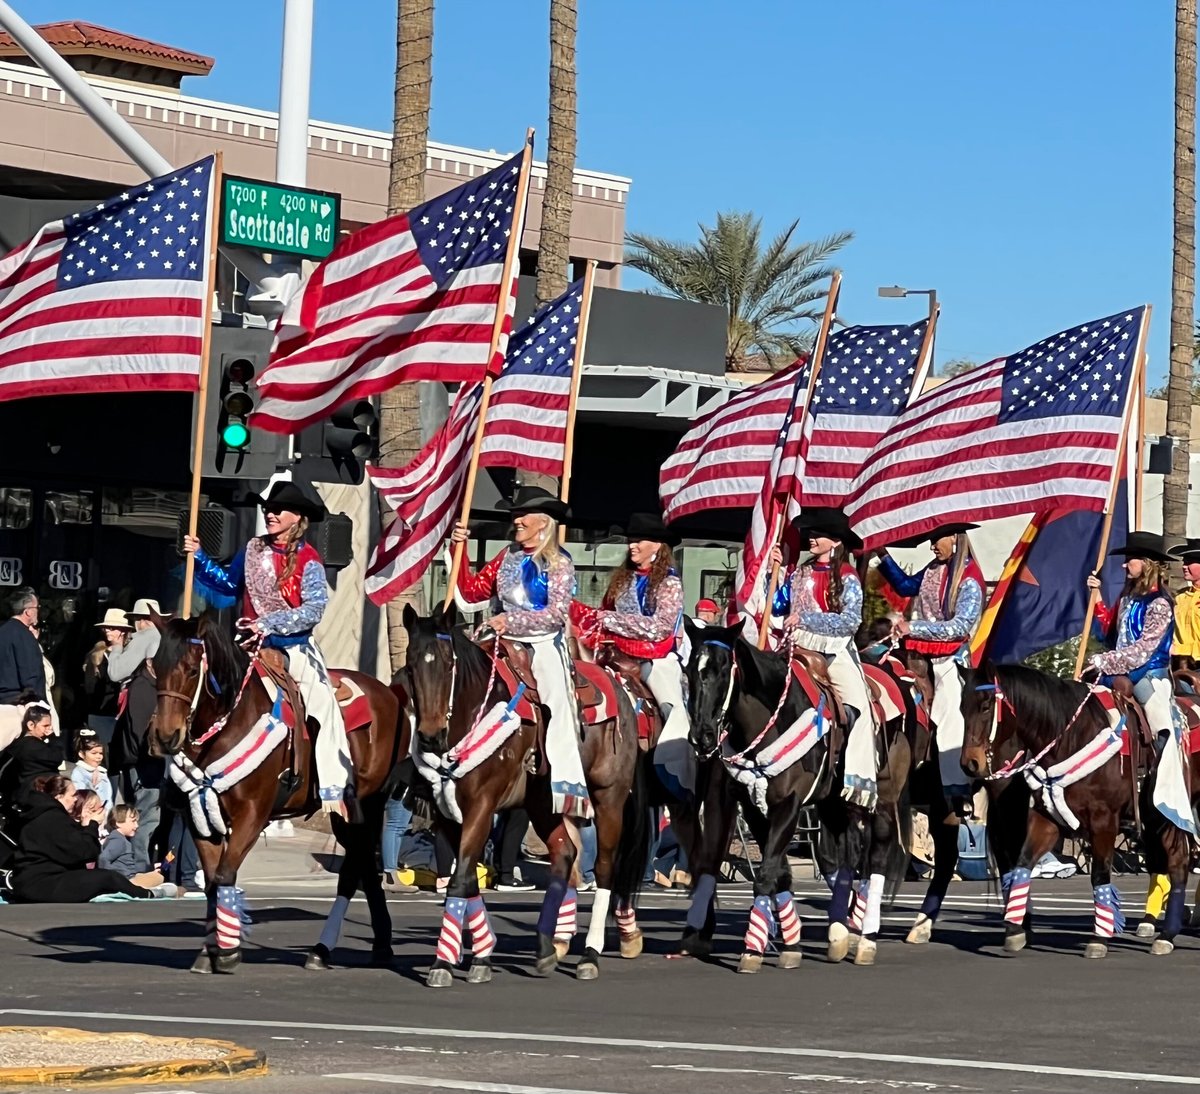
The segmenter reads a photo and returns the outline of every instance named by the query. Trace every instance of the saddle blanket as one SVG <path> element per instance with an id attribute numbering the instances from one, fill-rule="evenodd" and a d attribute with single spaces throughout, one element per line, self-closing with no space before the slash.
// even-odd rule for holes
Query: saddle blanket
<path id="1" fill-rule="evenodd" d="M 595 687 L 600 702 L 582 708 L 582 720 L 585 725 L 595 725 L 615 718 L 617 714 L 616 684 L 611 675 L 599 666 L 586 661 L 575 661 L 576 674 Z M 536 693 L 531 694 L 505 659 L 497 663 L 497 675 L 505 684 L 511 696 L 516 694 L 521 688 L 521 696 L 514 710 L 521 720 L 530 724 L 536 721 L 536 715 L 531 699 L 536 699 Z"/>
<path id="2" fill-rule="evenodd" d="M 347 673 L 336 669 L 330 669 L 329 673 L 346 731 L 350 732 L 367 728 L 372 724 L 372 714 L 369 700 L 359 684 Z"/>
<path id="3" fill-rule="evenodd" d="M 868 689 L 871 694 L 878 724 L 882 725 L 905 715 L 905 704 L 898 683 L 886 670 L 865 662 L 862 667 L 868 682 Z M 816 706 L 821 701 L 821 693 L 802 660 L 793 659 L 791 666 L 794 680 L 801 688 L 812 706 Z"/>

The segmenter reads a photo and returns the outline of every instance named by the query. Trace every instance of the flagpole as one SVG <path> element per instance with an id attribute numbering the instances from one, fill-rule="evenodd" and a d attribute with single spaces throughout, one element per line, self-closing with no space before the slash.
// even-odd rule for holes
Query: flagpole
<path id="1" fill-rule="evenodd" d="M 590 260 L 587 264 L 584 275 L 575 350 L 572 366 L 572 376 L 567 415 L 562 471 L 559 494 L 560 500 L 565 504 L 569 499 L 578 397 L 580 388 L 585 351 L 585 347 L 594 283 L 594 273 L 598 264 L 596 260 Z M 559 545 L 566 542 L 568 529 L 565 522 L 559 526 Z"/>
<path id="2" fill-rule="evenodd" d="M 508 296 L 502 296 L 497 306 L 487 363 L 470 463 L 468 469 L 459 523 L 466 524 L 469 519 L 493 381 L 492 365 L 498 349 L 506 317 Z M 523 231 L 532 155 L 534 131 L 531 126 L 527 131 L 515 200 L 515 213 L 502 273 L 501 285 L 507 293 L 511 293 L 514 268 Z M 447 609 L 452 601 L 462 563 L 465 543 L 457 542 L 454 549 L 446 596 L 443 607 Z"/>
<path id="3" fill-rule="evenodd" d="M 932 351 L 935 335 L 935 329 L 940 313 L 940 304 L 935 304 L 931 309 L 925 333 L 919 351 L 917 368 L 914 373 L 909 396 L 906 406 L 911 406 L 914 401 L 919 398 L 933 366 L 933 355 Z"/>
<path id="4" fill-rule="evenodd" d="M 1099 574 L 1105 562 L 1121 475 L 1129 448 L 1129 433 L 1135 410 L 1134 399 L 1144 383 L 1144 351 L 1152 308 L 1147 304 L 1142 318 L 1134 360 L 1134 373 L 1130 379 L 1130 397 L 1124 410 L 1122 433 L 1112 473 L 1094 572 Z M 1075 667 L 1074 677 L 1077 681 L 1082 673 L 1086 655 L 1087 642 L 1099 594 L 1099 589 L 1090 589 Z"/>
<path id="5" fill-rule="evenodd" d="M 216 286 L 219 229 L 218 210 L 219 197 L 222 184 L 223 152 L 217 151 L 214 158 L 208 218 L 209 246 L 207 287 L 205 296 L 199 380 L 196 402 L 196 418 L 188 524 L 188 535 L 194 538 L 197 534 L 205 445 L 207 435 L 206 420 L 212 339 L 212 315 Z M 181 609 L 182 618 L 190 617 L 192 603 L 195 560 L 194 552 L 187 552 L 185 558 L 184 588 Z"/>
<path id="6" fill-rule="evenodd" d="M 1146 365 L 1144 348 L 1140 363 L 1141 379 L 1137 393 L 1138 400 L 1136 422 L 1136 432 L 1134 448 L 1135 467 L 1134 472 L 1134 523 L 1137 528 L 1142 528 L 1144 492 L 1144 459 L 1146 392 Z"/>
<path id="7" fill-rule="evenodd" d="M 815 390 L 826 346 L 835 313 L 842 275 L 840 270 L 835 270 L 832 275 L 825 309 L 811 361 L 809 378 L 798 418 L 800 423 L 802 448 L 808 413 Z M 759 626 L 758 649 L 765 649 L 771 614 L 771 607 L 778 584 L 780 566 L 776 562 L 772 567 L 763 616 Z M 770 540 L 772 550 L 780 544 L 786 522 L 786 509 L 777 516 Z"/>

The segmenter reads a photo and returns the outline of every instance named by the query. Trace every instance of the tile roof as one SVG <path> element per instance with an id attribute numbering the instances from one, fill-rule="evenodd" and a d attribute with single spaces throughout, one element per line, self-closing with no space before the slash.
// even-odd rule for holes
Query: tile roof
<path id="1" fill-rule="evenodd" d="M 57 51 L 65 55 L 86 53 L 95 50 L 110 54 L 120 54 L 147 64 L 199 74 L 210 72 L 215 62 L 213 58 L 148 40 L 81 20 L 67 20 L 39 25 L 34 28 Z M 0 31 L 0 56 L 23 52 L 8 33 Z"/>

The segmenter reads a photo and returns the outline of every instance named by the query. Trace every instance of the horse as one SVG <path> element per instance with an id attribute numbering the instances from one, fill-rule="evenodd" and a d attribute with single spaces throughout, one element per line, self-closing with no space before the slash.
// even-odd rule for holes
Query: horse
<path id="1" fill-rule="evenodd" d="M 718 755 L 727 741 L 736 753 L 724 761 L 729 765 L 752 753 L 758 758 L 780 740 L 807 714 L 808 730 L 817 739 L 797 761 L 765 775 L 765 792 L 752 795 L 744 784 L 730 779 L 763 857 L 738 972 L 755 973 L 761 968 L 765 947 L 778 919 L 782 940 L 779 967 L 794 968 L 800 964 L 800 927 L 794 904 L 786 855 L 802 806 L 814 801 L 821 821 L 818 854 L 824 874 L 833 877 L 833 898 L 829 911 L 827 958 L 835 963 L 846 958 L 851 946 L 848 921 L 852 876 L 867 863 L 870 837 L 865 810 L 843 802 L 836 757 L 840 754 L 843 730 L 823 696 L 815 703 L 803 687 L 790 687 L 791 658 L 756 649 L 743 636 L 741 625 L 699 628 L 689 624 L 688 633 L 693 645 L 688 671 L 692 742 L 701 757 Z M 889 727 L 889 759 L 884 763 L 885 807 L 899 805 L 910 764 L 910 750 L 901 725 Z M 876 927 L 857 947 L 856 964 L 874 963 Z M 892 860 L 891 879 L 897 885 L 903 874 L 904 855 L 883 855 L 872 860 L 872 869 Z"/>
<path id="2" fill-rule="evenodd" d="M 151 753 L 194 773 L 200 801 L 214 794 L 205 773 L 219 767 L 221 759 L 253 745 L 263 721 L 277 706 L 258 669 L 270 652 L 251 658 L 214 618 L 206 616 L 165 622 L 154 663 L 158 696 L 149 742 Z M 190 821 L 204 875 L 208 900 L 206 941 L 190 970 L 196 973 L 233 973 L 241 962 L 242 895 L 236 887 L 238 870 L 269 820 L 313 814 L 319 807 L 312 726 L 295 726 L 245 776 L 215 793 L 215 805 L 224 826 L 209 825 L 210 835 L 198 829 L 194 813 Z M 359 823 L 349 823 L 336 813 L 331 818 L 333 833 L 346 852 L 338 877 L 337 896 L 318 942 L 307 953 L 305 969 L 327 970 L 351 898 L 361 886 L 366 897 L 373 931 L 372 964 L 386 967 L 391 962 L 391 922 L 375 861 L 384 810 L 397 762 L 407 748 L 407 698 L 402 688 L 386 685 L 361 673 L 335 670 L 334 677 L 348 682 L 365 704 L 366 723 L 348 734 Z M 246 769 L 262 752 L 249 748 Z"/>
<path id="3" fill-rule="evenodd" d="M 998 774 L 1022 776 L 1034 791 L 1024 843 L 1014 868 L 1002 879 L 1006 898 L 1004 950 L 1015 954 L 1027 945 L 1026 919 L 1032 866 L 1056 844 L 1064 830 L 1085 832 L 1091 842 L 1094 901 L 1094 932 L 1084 951 L 1084 957 L 1098 959 L 1107 956 L 1108 940 L 1123 930 L 1124 920 L 1117 892 L 1111 883 L 1111 864 L 1121 816 L 1133 803 L 1132 783 L 1122 774 L 1120 753 L 1123 733 L 1115 726 L 1101 697 L 1108 692 L 1084 683 L 1062 679 L 1025 666 L 985 666 L 979 670 L 962 670 L 965 735 L 959 762 L 970 776 L 985 779 Z M 998 770 L 993 767 L 997 749 L 1011 742 L 1016 744 L 1021 753 Z"/>
<path id="4" fill-rule="evenodd" d="M 450 987 L 468 929 L 473 943 L 468 983 L 489 982 L 496 939 L 478 885 L 477 868 L 495 813 L 522 804 L 551 857 L 551 879 L 538 922 L 536 968 L 543 975 L 552 972 L 564 955 L 574 931 L 573 914 L 567 927 L 560 926 L 560 909 L 574 906 L 570 884 L 578 849 L 572 823 L 553 811 L 550 778 L 537 759 L 541 750 L 537 723 L 527 719 L 493 752 L 458 776 L 444 765 L 457 755 L 451 751 L 471 736 L 481 715 L 495 704 L 514 701 L 511 687 L 497 670 L 498 651 L 491 655 L 458 628 L 455 605 L 424 618 L 407 605 L 402 616 L 409 638 L 407 661 L 415 719 L 413 751 L 419 769 L 447 772 L 440 789 L 451 787 L 461 821 L 442 811 L 439 820 L 457 847 L 457 862 L 449 884 L 437 954 L 425 981 L 432 988 Z M 621 688 L 615 688 L 616 716 L 585 727 L 580 751 L 597 833 L 596 891 L 583 954 L 575 970 L 578 980 L 597 979 L 611 898 L 631 905 L 645 866 L 648 850 L 648 813 L 633 706 Z"/>

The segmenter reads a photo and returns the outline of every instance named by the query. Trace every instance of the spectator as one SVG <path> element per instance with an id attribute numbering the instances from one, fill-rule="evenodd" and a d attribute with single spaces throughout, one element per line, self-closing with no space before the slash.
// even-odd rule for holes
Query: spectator
<path id="1" fill-rule="evenodd" d="M 74 741 L 75 765 L 71 773 L 71 780 L 78 790 L 94 790 L 100 797 L 107 811 L 113 804 L 113 793 L 110 779 L 104 765 L 104 747 L 94 730 L 84 729 L 79 732 Z"/>
<path id="2" fill-rule="evenodd" d="M 408 788 L 406 781 L 399 781 L 385 805 L 385 812 L 381 851 L 384 888 L 394 892 L 413 893 L 418 891 L 418 886 L 398 880 L 397 874 L 403 861 L 404 866 L 412 865 L 407 857 L 402 858 L 402 852 L 411 852 L 414 842 L 410 834 L 412 813 L 402 800 Z M 405 763 L 411 766 L 411 761 L 406 759 Z"/>
<path id="3" fill-rule="evenodd" d="M 85 812 L 89 815 L 96 813 L 103 804 L 98 794 L 93 790 L 76 788 L 76 797 L 70 810 L 71 818 L 82 825 Z M 107 834 L 104 822 L 105 813 L 100 813 L 102 819 L 98 823 L 98 837 L 103 840 Z M 88 866 L 95 866 L 94 862 Z"/>
<path id="4" fill-rule="evenodd" d="M 122 649 L 134 629 L 120 609 L 111 608 L 106 611 L 104 619 L 97 625 L 101 630 L 102 640 L 97 642 L 88 653 L 84 661 L 82 683 L 87 706 L 87 721 L 89 726 L 97 732 L 102 743 L 108 745 L 112 741 L 118 710 L 119 684 L 111 679 L 109 672 L 108 657 L 111 651 Z"/>
<path id="5" fill-rule="evenodd" d="M 6 772 L 6 783 L 15 789 L 14 801 L 18 809 L 25 808 L 35 779 L 57 773 L 63 759 L 59 741 L 53 735 L 53 727 L 49 709 L 39 703 L 29 704 L 21 716 L 21 736 L 8 748 L 7 755 L 11 758 L 12 772 Z"/>
<path id="6" fill-rule="evenodd" d="M 714 625 L 719 624 L 721 616 L 720 610 L 715 601 L 709 598 L 701 598 L 695 605 L 695 620 L 706 625 Z"/>
<path id="7" fill-rule="evenodd" d="M 582 893 L 596 890 L 595 869 L 595 864 L 598 852 L 596 825 L 592 823 L 579 827 L 580 843 L 580 849 L 578 857 L 578 868 L 580 876 L 580 881 L 577 891 Z"/>
<path id="8" fill-rule="evenodd" d="M 690 888 L 691 880 L 686 853 L 679 843 L 677 835 L 670 820 L 668 811 L 664 810 L 663 818 L 660 827 L 658 843 L 654 855 L 654 883 L 662 887 L 670 888 L 676 885 Z"/>
<path id="9" fill-rule="evenodd" d="M 136 885 L 151 889 L 164 883 L 163 873 L 153 869 L 151 863 L 136 857 L 133 841 L 139 827 L 139 815 L 134 807 L 123 804 L 113 807 L 109 815 L 109 831 L 100 853 L 98 864 L 101 868 L 113 870 L 130 880 Z"/>
<path id="10" fill-rule="evenodd" d="M 34 622 L 29 625 L 30 632 L 37 641 L 42 660 L 45 683 L 45 697 L 44 704 L 50 712 L 52 724 L 52 731 L 55 736 L 60 736 L 60 721 L 57 707 L 54 696 L 54 691 L 56 680 L 55 671 L 48 658 L 41 640 L 41 627 L 39 622 Z"/>
<path id="11" fill-rule="evenodd" d="M 37 594 L 30 586 L 15 589 L 11 599 L 10 617 L 0 624 L 0 751 L 21 735 L 21 716 L 30 696 L 41 703 L 46 701 L 46 681 L 41 647 L 30 628 L 37 625 L 40 602 Z"/>
<path id="12" fill-rule="evenodd" d="M 88 869 L 88 864 L 96 861 L 100 855 L 99 822 L 105 815 L 98 799 L 83 811 L 81 823 L 75 823 L 70 814 L 76 795 L 76 788 L 65 776 L 55 775 L 38 781 L 33 789 L 18 843 L 13 876 L 13 894 L 19 901 L 43 903 L 72 903 L 85 902 L 102 895 L 116 893 L 141 898 L 170 895 L 165 887 L 154 890 L 137 887 L 116 871 L 100 868 Z"/>
<path id="13" fill-rule="evenodd" d="M 522 892 L 534 890 L 535 886 L 523 879 L 517 863 L 520 856 L 521 844 L 529 825 L 528 815 L 523 808 L 514 808 L 502 814 L 493 837 L 495 852 L 495 866 L 497 874 L 496 889 L 502 892 Z"/>

